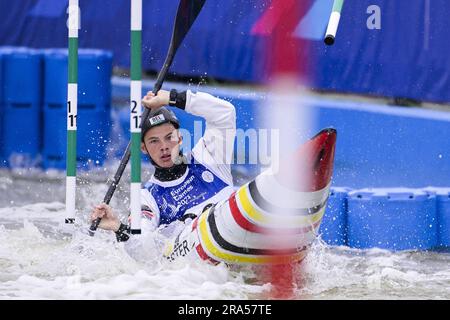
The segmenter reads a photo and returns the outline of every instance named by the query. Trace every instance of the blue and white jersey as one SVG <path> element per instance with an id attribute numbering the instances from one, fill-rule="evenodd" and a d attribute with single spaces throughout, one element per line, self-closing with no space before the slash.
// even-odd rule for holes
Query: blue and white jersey
<path id="1" fill-rule="evenodd" d="M 191 162 L 187 167 L 185 174 L 178 179 L 167 182 L 152 180 L 145 185 L 145 189 L 150 194 L 155 213 L 159 216 L 159 220 L 160 224 L 168 224 L 179 219 L 187 213 L 191 213 L 198 214 L 207 203 L 215 203 L 229 196 L 231 187 L 203 164 L 197 163 L 195 159 L 191 157 Z"/>
<path id="2" fill-rule="evenodd" d="M 152 214 L 144 216 L 151 219 L 143 219 L 144 225 L 150 220 L 153 228 L 163 224 L 168 224 L 179 219 L 187 213 L 199 214 L 208 203 L 216 203 L 229 197 L 233 191 L 233 182 L 231 172 L 231 167 L 236 129 L 236 120 L 235 107 L 230 103 L 202 92 L 194 93 L 188 90 L 186 97 L 186 104 L 185 111 L 194 115 L 203 117 L 206 121 L 206 126 L 204 135 L 197 143 L 187 157 L 189 166 L 183 176 L 175 180 L 169 181 L 159 181 L 153 176 L 141 191 L 141 199 L 142 205 L 149 208 Z"/>

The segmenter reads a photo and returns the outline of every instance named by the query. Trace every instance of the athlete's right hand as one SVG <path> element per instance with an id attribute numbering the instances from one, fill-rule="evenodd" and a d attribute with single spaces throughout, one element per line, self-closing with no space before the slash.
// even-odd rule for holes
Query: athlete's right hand
<path id="1" fill-rule="evenodd" d="M 144 96 L 142 100 L 142 104 L 147 108 L 151 109 L 155 109 L 159 108 L 163 106 L 169 105 L 170 96 L 170 92 L 165 90 L 160 90 L 155 97 L 155 94 L 151 91 L 147 92 L 146 96 Z"/>
<path id="2" fill-rule="evenodd" d="M 91 213 L 91 222 L 97 219 L 97 218 L 101 218 L 101 221 L 98 227 L 98 228 L 106 230 L 111 230 L 115 232 L 118 230 L 120 226 L 120 222 L 118 218 L 114 213 L 112 209 L 108 204 L 102 203 L 102 204 L 94 206 L 94 207 Z"/>

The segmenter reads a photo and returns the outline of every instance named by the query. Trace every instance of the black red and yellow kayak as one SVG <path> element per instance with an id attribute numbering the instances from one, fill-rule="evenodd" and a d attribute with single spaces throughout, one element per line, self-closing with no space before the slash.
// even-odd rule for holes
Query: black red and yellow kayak
<path id="1" fill-rule="evenodd" d="M 328 128 L 323 130 L 300 147 L 293 155 L 282 160 L 276 171 L 272 168 L 260 174 L 252 181 L 242 186 L 227 199 L 211 206 L 202 212 L 167 248 L 165 256 L 171 260 L 192 253 L 198 258 L 215 263 L 222 262 L 229 264 L 282 264 L 300 261 L 306 256 L 309 247 L 317 235 L 325 210 L 330 190 L 334 159 L 337 130 Z"/>

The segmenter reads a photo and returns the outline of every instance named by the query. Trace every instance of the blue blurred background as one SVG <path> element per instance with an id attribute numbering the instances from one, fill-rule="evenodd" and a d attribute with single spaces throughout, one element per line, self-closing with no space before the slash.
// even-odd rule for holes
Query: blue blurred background
<path id="1" fill-rule="evenodd" d="M 310 1 L 310 10 L 300 18 L 294 36 L 308 40 L 310 89 L 320 92 L 346 93 L 389 98 L 445 103 L 450 101 L 450 45 L 441 40 L 450 23 L 444 13 L 450 11 L 450 2 L 443 0 L 377 1 L 354 1 L 345 5 L 335 45 L 327 48 L 322 41 L 333 0 Z M 358 102 L 353 99 L 337 99 L 317 98 L 312 104 L 319 112 L 319 127 L 330 126 L 336 127 L 339 133 L 335 180 L 337 185 L 353 187 L 398 186 L 418 187 L 426 185 L 447 186 L 450 179 L 450 118 L 447 112 L 380 106 L 375 102 Z M 27 112 L 27 118 L 40 116 L 39 110 L 56 112 L 55 102 L 64 103 L 66 94 L 65 67 L 47 48 L 63 48 L 67 46 L 66 12 L 68 0 L 23 0 L 14 2 L 2 0 L 0 4 L 0 30 L 0 45 L 44 49 L 31 51 L 29 60 L 15 54 L 0 53 L 4 94 L 0 95 L 4 112 L 2 128 L 16 122 L 8 120 L 16 112 Z M 271 5 L 269 0 L 231 0 L 227 1 L 207 1 L 203 10 L 181 47 L 171 68 L 172 75 L 194 79 L 203 78 L 245 84 L 263 84 L 267 79 L 266 37 L 255 28 Z M 129 66 L 129 0 L 80 0 L 81 15 L 80 48 L 105 49 L 105 54 L 90 55 L 80 51 L 81 113 L 88 112 L 93 123 L 98 123 L 94 110 L 110 110 L 110 102 L 96 108 L 96 97 L 108 97 L 115 92 L 112 98 L 127 98 L 128 92 L 113 80 L 110 88 L 106 79 L 111 76 L 112 68 L 127 70 Z M 144 0 L 143 67 L 149 73 L 160 69 L 166 53 L 178 1 L 165 1 Z M 8 142 L 20 140 L 21 135 L 41 137 L 39 145 L 30 143 L 24 150 L 34 157 L 43 150 L 43 167 L 63 167 L 63 161 L 59 166 L 46 147 L 56 145 L 51 140 L 64 133 L 63 128 L 47 130 L 43 121 L 35 121 L 36 125 L 22 124 L 29 129 L 10 138 L 11 130 L 3 130 L 6 141 L 2 152 L 5 159 L 14 151 L 16 143 L 9 147 Z M 248 100 L 232 91 L 222 95 L 231 99 L 239 110 L 238 127 L 246 129 L 257 125 L 248 119 L 255 119 L 264 98 Z M 381 29 L 368 29 L 367 21 L 371 15 L 366 8 L 376 4 L 381 10 Z M 90 157 L 101 166 L 106 153 L 98 151 L 92 141 Z M 24 110 L 25 104 L 29 103 L 34 113 Z M 202 90 L 211 91 L 217 87 L 202 86 Z M 79 154 L 87 149 L 81 140 Z M 268 21 L 267 28 L 278 22 Z M 99 129 L 105 131 L 108 123 Z M 59 91 L 59 101 L 54 101 Z M 49 121 L 53 125 L 59 122 Z"/>
<path id="2" fill-rule="evenodd" d="M 324 46 L 322 40 L 331 9 L 332 0 L 311 0 L 309 12 L 299 18 L 295 36 L 309 39 L 313 47 L 310 59 L 314 61 L 313 88 L 343 92 L 395 97 L 404 97 L 437 102 L 450 102 L 450 68 L 450 46 L 444 38 L 450 25 L 447 15 L 450 10 L 450 3 L 445 0 L 412 0 L 408 1 L 368 0 L 348 1 L 345 6 L 338 32 L 339 37 L 333 47 Z M 179 51 L 171 69 L 173 73 L 185 76 L 204 76 L 231 81 L 262 83 L 266 64 L 265 53 L 265 36 L 253 29 L 269 8 L 271 0 L 229 0 L 225 1 L 207 1 L 204 8 Z M 0 5 L 0 44 L 38 48 L 67 47 L 66 13 L 68 0 L 29 0 L 13 1 L 1 0 Z M 113 65 L 125 68 L 129 67 L 129 29 L 130 6 L 128 0 L 80 0 L 81 16 L 80 47 L 111 50 L 114 54 Z M 159 70 L 167 51 L 178 1 L 143 0 L 143 65 L 146 70 Z M 375 4 L 381 9 L 381 29 L 368 30 L 367 21 L 370 16 L 366 9 Z M 276 22 L 266 24 L 270 28 Z"/>

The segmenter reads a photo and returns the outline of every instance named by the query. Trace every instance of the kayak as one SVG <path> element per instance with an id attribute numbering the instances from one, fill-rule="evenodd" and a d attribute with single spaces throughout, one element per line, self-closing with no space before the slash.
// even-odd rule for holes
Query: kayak
<path id="1" fill-rule="evenodd" d="M 227 199 L 206 207 L 199 216 L 190 222 L 176 238 L 168 242 L 164 251 L 164 257 L 171 261 L 187 256 L 206 261 L 215 264 L 222 262 L 228 264 L 249 265 L 282 264 L 298 262 L 304 259 L 312 242 L 316 239 L 329 197 L 334 160 L 336 137 L 336 129 L 326 128 L 298 148 L 294 154 L 280 161 L 278 168 L 273 167 L 261 173 L 253 180 L 240 187 Z"/>

